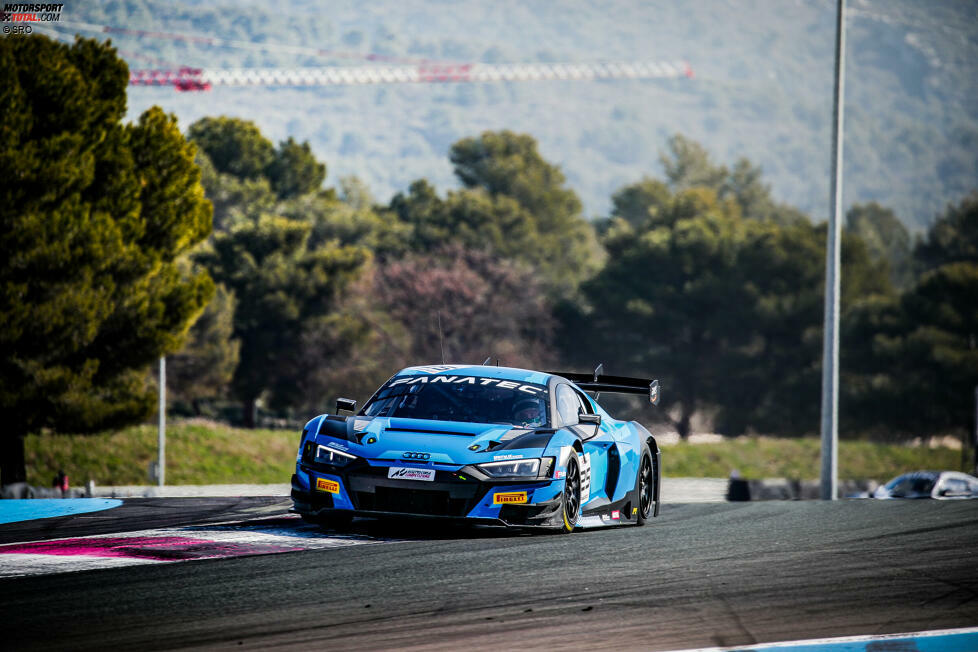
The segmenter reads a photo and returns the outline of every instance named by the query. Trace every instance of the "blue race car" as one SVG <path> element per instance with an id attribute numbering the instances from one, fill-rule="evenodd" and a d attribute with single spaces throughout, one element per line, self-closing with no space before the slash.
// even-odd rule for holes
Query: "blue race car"
<path id="1" fill-rule="evenodd" d="M 458 519 L 469 522 L 525 528 L 536 527 L 570 532 L 576 527 L 612 526 L 627 523 L 641 525 L 659 512 L 660 452 L 653 436 L 638 422 L 615 420 L 584 391 L 639 393 L 658 404 L 659 381 L 600 375 L 601 367 L 592 374 L 552 373 L 494 366 L 438 365 L 406 368 L 391 377 L 354 416 L 321 415 L 309 421 L 302 430 L 291 494 L 295 511 L 308 521 L 335 528 L 347 526 L 355 516 L 377 517 L 404 516 Z M 355 412 L 356 401 L 339 398 L 336 411 Z"/>

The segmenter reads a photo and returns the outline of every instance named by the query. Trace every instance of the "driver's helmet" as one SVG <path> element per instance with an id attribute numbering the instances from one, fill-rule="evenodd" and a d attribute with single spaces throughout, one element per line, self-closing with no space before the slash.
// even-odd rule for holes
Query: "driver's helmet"
<path id="1" fill-rule="evenodd" d="M 525 398 L 518 401 L 514 404 L 513 411 L 514 421 L 519 424 L 538 426 L 543 424 L 545 416 L 545 407 L 542 399 L 538 398 Z"/>

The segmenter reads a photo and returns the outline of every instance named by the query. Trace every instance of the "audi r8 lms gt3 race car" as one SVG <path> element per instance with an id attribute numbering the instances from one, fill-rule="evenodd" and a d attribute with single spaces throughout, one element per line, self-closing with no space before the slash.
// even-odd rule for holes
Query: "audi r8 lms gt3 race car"
<path id="1" fill-rule="evenodd" d="M 659 511 L 660 452 L 652 435 L 638 422 L 614 420 L 586 391 L 640 393 L 658 404 L 658 381 L 611 376 L 595 374 L 560 374 L 491 366 L 438 365 L 405 368 L 387 381 L 354 416 L 322 415 L 310 420 L 303 429 L 292 484 L 293 509 L 305 519 L 329 527 L 347 526 L 355 515 L 372 517 L 409 516 L 462 519 L 471 523 L 546 528 L 570 533 L 574 528 L 643 523 Z M 355 411 L 355 401 L 339 398 L 336 411 Z"/>

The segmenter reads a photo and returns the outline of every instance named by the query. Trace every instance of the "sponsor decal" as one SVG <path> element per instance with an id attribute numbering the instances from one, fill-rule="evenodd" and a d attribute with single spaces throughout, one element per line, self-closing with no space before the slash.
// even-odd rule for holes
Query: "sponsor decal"
<path id="1" fill-rule="evenodd" d="M 390 467 L 388 471 L 388 479 L 395 479 L 429 481 L 434 481 L 436 473 L 434 469 L 423 469 L 399 467 Z"/>
<path id="2" fill-rule="evenodd" d="M 462 368 L 466 365 L 435 365 L 431 366 L 423 366 L 413 367 L 412 370 L 415 370 L 430 374 L 436 374 L 445 371 L 449 371 L 460 368 Z"/>
<path id="3" fill-rule="evenodd" d="M 325 445 L 329 448 L 333 448 L 342 451 L 348 451 L 350 447 L 334 442 L 330 442 Z"/>
<path id="4" fill-rule="evenodd" d="M 521 492 L 517 492 L 495 493 L 493 499 L 493 504 L 522 504 L 527 502 L 527 494 L 526 490 Z"/>
<path id="5" fill-rule="evenodd" d="M 439 382 L 446 383 L 451 383 L 455 381 L 457 377 L 455 376 L 434 376 L 431 381 L 432 384 Z"/>
<path id="6" fill-rule="evenodd" d="M 396 378 L 389 383 L 388 388 L 403 384 L 407 385 L 435 383 L 466 384 L 485 386 L 491 386 L 518 391 L 533 395 L 543 395 L 546 391 L 545 387 L 528 384 L 522 384 L 518 382 L 498 379 L 460 376 L 405 376 Z"/>
<path id="7" fill-rule="evenodd" d="M 566 471 L 562 469 L 557 469 L 554 473 L 554 479 L 558 480 L 564 478 L 566 474 Z"/>
<path id="8" fill-rule="evenodd" d="M 578 453 L 578 458 L 581 463 L 580 465 L 581 481 L 581 504 L 583 505 L 587 503 L 590 499 L 591 469 L 590 453 L 585 453 L 583 456 Z"/>
<path id="9" fill-rule="evenodd" d="M 501 461 L 523 459 L 525 455 L 519 454 L 507 454 L 505 455 L 497 455 L 493 456 L 493 461 Z"/>
<path id="10" fill-rule="evenodd" d="M 620 519 L 620 511 L 618 510 L 613 510 L 611 513 L 611 518 L 615 520 L 616 520 Z"/>
<path id="11" fill-rule="evenodd" d="M 361 432 L 365 430 L 368 426 L 371 420 L 367 419 L 355 419 L 353 427 L 354 432 Z"/>
<path id="12" fill-rule="evenodd" d="M 338 495 L 340 491 L 340 486 L 338 482 L 322 478 L 317 478 L 316 483 L 316 490 Z"/>
<path id="13" fill-rule="evenodd" d="M 637 513 L 638 509 L 637 507 L 633 507 L 632 512 L 632 516 L 634 517 Z"/>

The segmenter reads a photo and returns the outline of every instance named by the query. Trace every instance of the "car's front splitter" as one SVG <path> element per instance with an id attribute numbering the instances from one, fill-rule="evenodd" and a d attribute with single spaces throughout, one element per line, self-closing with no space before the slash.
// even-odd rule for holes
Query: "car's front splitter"
<path id="1" fill-rule="evenodd" d="M 296 512 L 314 518 L 341 512 L 360 516 L 381 517 L 415 517 L 450 519 L 522 527 L 557 527 L 561 525 L 560 507 L 561 481 L 529 482 L 492 482 L 478 481 L 459 473 L 441 473 L 435 482 L 390 479 L 372 469 L 330 474 L 300 466 L 292 482 L 292 497 Z"/>

